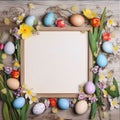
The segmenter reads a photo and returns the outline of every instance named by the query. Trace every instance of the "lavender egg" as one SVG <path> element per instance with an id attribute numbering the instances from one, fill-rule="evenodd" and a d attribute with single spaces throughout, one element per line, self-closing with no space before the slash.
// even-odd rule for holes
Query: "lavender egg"
<path id="1" fill-rule="evenodd" d="M 88 94 L 93 94 L 95 92 L 96 88 L 93 82 L 91 81 L 90 81 L 86 83 L 85 88 L 85 92 Z"/>

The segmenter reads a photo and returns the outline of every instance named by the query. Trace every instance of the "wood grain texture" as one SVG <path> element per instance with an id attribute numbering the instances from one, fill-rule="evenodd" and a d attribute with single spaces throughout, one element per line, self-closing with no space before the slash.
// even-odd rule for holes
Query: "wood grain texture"
<path id="1" fill-rule="evenodd" d="M 0 26 L 4 25 L 3 24 L 3 18 L 7 16 L 7 17 L 11 17 L 9 13 L 10 8 L 14 6 L 15 7 L 25 11 L 27 15 L 29 14 L 34 15 L 39 18 L 45 13 L 47 8 L 50 6 L 57 6 L 55 5 L 62 7 L 63 9 L 65 8 L 69 8 L 75 5 L 77 6 L 79 11 L 85 8 L 89 8 L 95 10 L 97 9 L 97 12 L 100 12 L 106 6 L 108 11 L 107 13 L 108 15 L 112 13 L 114 16 L 119 22 L 120 25 L 120 1 L 102 0 L 96 1 L 90 0 L 92 1 L 77 0 L 71 1 L 65 0 L 67 1 L 62 0 L 54 1 L 45 1 L 47 0 L 39 1 L 33 1 L 31 2 L 35 5 L 35 9 L 34 9 L 30 11 L 27 6 L 31 1 L 24 1 L 20 0 L 18 1 L 0 1 Z M 31 112 L 31 108 L 28 112 L 28 120 L 60 120 L 59 117 L 68 120 L 88 120 L 89 116 L 89 111 L 91 110 L 88 110 L 86 114 L 80 115 L 76 115 L 73 110 L 74 109 L 70 109 L 65 111 L 58 110 L 60 111 L 56 114 L 52 114 L 51 112 L 51 108 L 49 108 L 44 114 L 37 116 L 32 115 Z M 119 83 L 120 83 L 120 63 L 118 59 L 116 62 L 113 62 L 108 66 L 107 67 L 108 70 L 114 69 L 115 73 L 114 74 L 116 77 Z M 103 120 L 120 120 L 120 108 L 119 110 L 115 110 L 107 112 L 106 114 L 106 118 L 103 118 Z M 2 102 L 0 102 L 0 120 L 4 120 L 2 118 Z M 120 37 L 119 35 L 120 29 L 115 31 L 117 37 L 120 42 Z M 99 120 L 98 115 L 98 113 L 95 120 Z M 6 64 L 9 64 L 9 61 L 5 61 Z M 72 13 L 66 13 L 68 16 Z M 4 27 L 3 28 L 4 30 Z M 120 84 L 119 85 L 120 87 Z"/>

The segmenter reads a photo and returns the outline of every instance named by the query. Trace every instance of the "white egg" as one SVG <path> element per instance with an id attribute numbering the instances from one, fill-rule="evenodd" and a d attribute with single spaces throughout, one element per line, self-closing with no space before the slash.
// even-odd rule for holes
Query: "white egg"
<path id="1" fill-rule="evenodd" d="M 88 105 L 86 101 L 84 100 L 82 100 L 78 102 L 77 103 L 75 107 L 75 111 L 77 114 L 81 114 L 85 113 L 88 109 Z"/>
<path id="2" fill-rule="evenodd" d="M 113 47 L 112 43 L 107 41 L 108 42 L 104 42 L 102 45 L 102 48 L 104 52 L 108 53 L 112 53 L 113 51 Z"/>
<path id="3" fill-rule="evenodd" d="M 15 50 L 15 46 L 14 46 L 13 42 L 10 41 L 6 43 L 4 48 L 4 52 L 9 55 L 10 55 L 14 54 Z"/>
<path id="4" fill-rule="evenodd" d="M 45 105 L 42 103 L 38 103 L 34 105 L 33 110 L 32 109 L 33 114 L 37 115 L 42 114 L 45 110 Z"/>

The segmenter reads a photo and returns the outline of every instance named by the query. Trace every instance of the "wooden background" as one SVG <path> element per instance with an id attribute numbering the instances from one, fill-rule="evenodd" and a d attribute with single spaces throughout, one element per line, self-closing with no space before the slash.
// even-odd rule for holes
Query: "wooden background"
<path id="1" fill-rule="evenodd" d="M 9 11 L 10 8 L 10 7 L 14 7 L 21 8 L 25 10 L 26 14 L 29 14 L 37 16 L 41 16 L 46 12 L 46 8 L 50 7 L 51 6 L 58 6 L 66 9 L 72 7 L 73 5 L 77 6 L 78 10 L 79 11 L 85 8 L 95 9 L 96 11 L 96 8 L 98 12 L 104 10 L 102 9 L 106 6 L 109 11 L 108 10 L 108 14 L 110 14 L 112 13 L 117 20 L 120 21 L 120 5 L 120 0 L 113 1 L 109 0 L 110 1 L 102 0 L 97 1 L 93 0 L 87 0 L 89 1 L 80 0 L 59 0 L 55 1 L 49 0 L 50 1 L 42 0 L 34 1 L 34 0 L 31 2 L 35 5 L 35 9 L 34 9 L 30 11 L 27 6 L 31 1 L 30 0 L 28 1 L 21 0 L 9 1 L 3 0 L 5 1 L 0 1 L 0 26 L 3 26 L 2 21 L 3 23 L 3 18 L 7 16 L 9 17 L 9 12 L 7 14 L 3 14 L 4 12 L 2 11 Z M 88 120 L 89 113 L 89 109 L 86 114 L 80 115 L 76 115 L 73 110 L 74 109 L 70 109 L 65 111 L 58 110 L 60 111 L 56 114 L 52 114 L 51 111 L 51 109 L 48 109 L 44 114 L 37 116 L 32 115 L 31 112 L 32 111 L 29 111 L 28 116 L 28 120 L 33 120 L 31 119 L 38 120 L 64 120 L 61 118 L 64 118 L 66 120 Z M 113 61 L 108 67 L 107 65 L 107 70 L 115 69 L 114 70 L 114 76 L 117 78 L 118 82 L 120 83 L 120 60 L 118 59 L 117 58 L 115 62 L 113 59 Z M 120 120 L 120 108 L 119 110 L 115 110 L 107 112 L 105 120 Z M 116 30 L 115 33 L 118 39 L 120 40 L 120 29 L 118 30 Z M 0 100 L 0 120 L 2 120 L 2 116 L 1 109 L 2 107 L 1 103 L 2 103 Z M 99 120 L 98 115 L 96 116 L 96 120 Z M 120 24 L 120 22 L 119 21 L 119 26 Z"/>

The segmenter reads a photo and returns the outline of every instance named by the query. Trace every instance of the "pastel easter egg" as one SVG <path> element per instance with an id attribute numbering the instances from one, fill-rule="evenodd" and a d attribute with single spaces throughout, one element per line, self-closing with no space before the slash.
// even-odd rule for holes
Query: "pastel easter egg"
<path id="1" fill-rule="evenodd" d="M 45 110 L 45 105 L 42 103 L 38 103 L 36 104 L 35 104 L 32 110 L 33 114 L 37 115 L 42 114 Z"/>
<path id="2" fill-rule="evenodd" d="M 85 86 L 85 92 L 88 94 L 93 94 L 95 92 L 96 88 L 93 82 L 91 81 L 90 81 L 86 83 Z"/>
<path id="3" fill-rule="evenodd" d="M 60 98 L 58 101 L 58 106 L 61 110 L 65 110 L 69 109 L 69 100 L 64 98 Z"/>
<path id="4" fill-rule="evenodd" d="M 102 44 L 102 48 L 104 52 L 108 53 L 112 53 L 113 51 L 113 46 L 111 42 L 105 42 Z"/>
<path id="5" fill-rule="evenodd" d="M 43 19 L 43 24 L 48 27 L 53 26 L 54 26 L 55 22 L 55 14 L 52 12 L 50 12 L 46 14 Z"/>
<path id="6" fill-rule="evenodd" d="M 25 98 L 23 97 L 19 97 L 15 99 L 13 103 L 13 107 L 17 109 L 19 109 L 23 107 L 25 103 Z"/>
<path id="7" fill-rule="evenodd" d="M 36 16 L 31 16 L 33 15 L 29 16 L 25 19 L 25 23 L 30 26 L 33 26 L 36 18 L 34 17 Z"/>
<path id="8" fill-rule="evenodd" d="M 105 55 L 103 54 L 99 54 L 96 61 L 99 66 L 101 67 L 105 67 L 108 63 L 108 61 Z"/>
<path id="9" fill-rule="evenodd" d="M 74 14 L 70 16 L 70 23 L 74 26 L 78 27 L 82 26 L 85 22 L 85 20 L 83 16 L 79 14 Z"/>
<path id="10" fill-rule="evenodd" d="M 84 114 L 88 109 L 88 105 L 86 101 L 84 100 L 80 100 L 82 101 L 77 102 L 75 106 L 75 112 L 78 114 Z"/>
<path id="11" fill-rule="evenodd" d="M 17 79 L 13 78 L 9 78 L 8 80 L 7 78 L 7 85 L 11 90 L 15 90 L 19 88 L 20 83 Z"/>
<path id="12" fill-rule="evenodd" d="M 14 46 L 13 42 L 10 41 L 6 43 L 4 47 L 4 52 L 9 55 L 10 55 L 14 54 L 15 50 L 15 46 Z"/>

